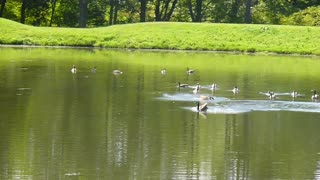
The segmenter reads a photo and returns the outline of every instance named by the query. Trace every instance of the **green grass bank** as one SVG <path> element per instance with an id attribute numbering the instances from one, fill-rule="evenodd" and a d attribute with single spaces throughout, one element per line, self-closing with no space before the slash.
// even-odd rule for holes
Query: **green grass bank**
<path id="1" fill-rule="evenodd" d="M 112 48 L 126 48 L 149 49 L 191 50 L 224 51 L 257 52 L 264 52 L 294 54 L 303 54 L 320 55 L 320 27 L 272 25 L 231 24 L 197 23 L 156 22 L 119 25 L 97 28 L 88 28 L 84 29 L 78 28 L 33 27 L 8 20 L 0 18 L 0 44 L 15 45 L 63 46 L 99 47 Z"/>

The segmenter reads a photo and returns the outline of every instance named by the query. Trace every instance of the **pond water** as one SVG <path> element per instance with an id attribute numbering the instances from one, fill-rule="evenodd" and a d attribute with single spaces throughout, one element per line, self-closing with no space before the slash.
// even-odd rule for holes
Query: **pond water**
<path id="1" fill-rule="evenodd" d="M 311 100 L 312 89 L 320 89 L 319 57 L 307 57 L 227 54 L 214 53 L 130 51 L 87 49 L 0 48 L 0 179 L 320 179 L 320 103 Z M 202 95 L 212 96 L 215 100 L 206 100 L 208 107 L 207 112 L 197 112 L 196 103 Z M 265 93 L 269 90 L 275 92 L 276 98 L 270 100 Z M 189 88 L 177 88 L 178 81 L 189 84 Z M 113 69 L 120 69 L 124 74 L 113 75 Z M 300 95 L 293 99 L 290 94 L 294 89 Z M 77 66 L 77 73 L 73 74 L 70 70 L 73 64 Z M 218 87 L 214 92 L 210 88 L 212 83 L 217 83 Z M 201 87 L 199 92 L 194 93 L 193 89 L 199 83 Z M 231 91 L 235 85 L 241 90 L 235 94 Z M 186 73 L 187 67 L 196 71 L 192 74 Z M 160 72 L 163 67 L 166 71 L 165 75 Z M 93 67 L 97 67 L 96 73 L 91 71 Z"/>

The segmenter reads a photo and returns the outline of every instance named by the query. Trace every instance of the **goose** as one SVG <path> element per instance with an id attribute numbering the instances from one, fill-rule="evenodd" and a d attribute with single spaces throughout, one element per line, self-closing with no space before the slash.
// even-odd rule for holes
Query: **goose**
<path id="1" fill-rule="evenodd" d="M 214 100 L 214 97 L 210 96 L 200 95 L 199 99 L 202 100 Z"/>
<path id="2" fill-rule="evenodd" d="M 313 95 L 311 97 L 312 100 L 318 100 L 319 99 L 319 95 L 317 94 L 316 90 L 311 90 L 313 91 Z"/>
<path id="3" fill-rule="evenodd" d="M 193 93 L 195 93 L 195 94 L 199 92 L 200 90 L 200 86 L 198 82 L 195 88 L 194 87 Z"/>
<path id="4" fill-rule="evenodd" d="M 113 70 L 113 74 L 115 75 L 119 75 L 124 73 L 123 72 L 119 70 Z"/>
<path id="5" fill-rule="evenodd" d="M 188 84 L 181 84 L 179 80 L 177 88 L 178 86 L 180 88 L 181 87 L 185 88 L 189 86 Z"/>
<path id="6" fill-rule="evenodd" d="M 198 100 L 197 105 L 197 109 L 198 113 L 200 111 L 206 111 L 208 108 L 207 103 L 205 103 L 200 106 L 200 102 Z"/>
<path id="7" fill-rule="evenodd" d="M 96 73 L 97 70 L 96 67 L 93 67 L 91 71 L 92 73 Z"/>
<path id="8" fill-rule="evenodd" d="M 161 74 L 166 74 L 166 69 L 162 69 L 161 72 Z"/>
<path id="9" fill-rule="evenodd" d="M 236 94 L 237 93 L 240 91 L 238 87 L 236 85 L 232 90 L 232 92 Z"/>
<path id="10" fill-rule="evenodd" d="M 71 69 L 71 71 L 74 75 L 77 71 L 76 66 L 74 64 Z"/>
<path id="11" fill-rule="evenodd" d="M 268 90 L 267 95 L 269 98 L 270 99 L 275 99 L 276 95 L 275 97 L 275 93 Z"/>
<path id="12" fill-rule="evenodd" d="M 210 89 L 213 91 L 217 89 L 217 84 L 214 83 L 212 84 Z"/>
<path id="13" fill-rule="evenodd" d="M 191 68 L 190 70 L 188 66 L 187 68 L 187 74 L 192 74 L 196 71 L 192 69 Z"/>
<path id="14" fill-rule="evenodd" d="M 298 92 L 294 90 L 293 90 L 290 95 L 293 97 L 291 98 L 294 98 L 298 97 Z"/>

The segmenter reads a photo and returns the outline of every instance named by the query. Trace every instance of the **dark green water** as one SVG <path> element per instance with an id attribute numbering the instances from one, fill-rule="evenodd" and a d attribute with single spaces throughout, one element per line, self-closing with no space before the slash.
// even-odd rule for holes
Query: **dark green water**
<path id="1" fill-rule="evenodd" d="M 91 50 L 28 48 L 24 49 L 0 48 L 0 179 L 316 179 L 320 178 L 320 103 L 311 101 L 312 89 L 320 89 L 319 58 L 301 57 L 240 55 L 205 53 Z M 216 100 L 208 101 L 208 113 L 196 113 L 195 103 L 200 95 L 213 95 Z M 194 94 L 191 88 L 176 88 L 178 81 L 192 85 L 201 84 L 200 93 Z M 271 90 L 277 93 L 277 99 L 271 101 L 262 93 Z M 289 96 L 293 89 L 302 95 L 294 100 Z M 195 69 L 197 73 L 190 75 L 186 74 L 186 66 Z M 220 87 L 213 93 L 209 88 L 214 81 Z M 69 71 L 74 63 L 79 68 L 75 75 Z M 230 90 L 236 85 L 240 88 L 240 92 L 234 95 Z M 117 76 L 112 73 L 113 69 L 121 69 L 124 73 Z M 166 67 L 167 72 L 164 76 L 159 71 Z M 97 67 L 97 73 L 90 72 L 93 66 Z"/>

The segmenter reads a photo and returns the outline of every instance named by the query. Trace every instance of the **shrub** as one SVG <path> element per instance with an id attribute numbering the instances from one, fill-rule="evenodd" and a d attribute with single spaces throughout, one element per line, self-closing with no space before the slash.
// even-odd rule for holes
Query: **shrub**
<path id="1" fill-rule="evenodd" d="M 314 26 L 320 26 L 320 6 L 316 6 L 318 7 L 310 7 L 304 10 L 293 14 L 288 17 L 285 17 L 281 19 L 282 24 L 295 25 Z"/>

